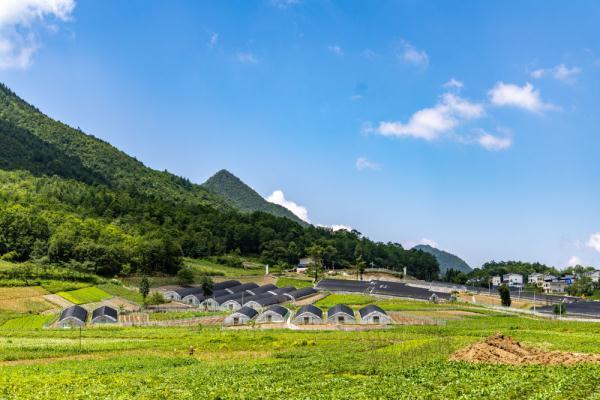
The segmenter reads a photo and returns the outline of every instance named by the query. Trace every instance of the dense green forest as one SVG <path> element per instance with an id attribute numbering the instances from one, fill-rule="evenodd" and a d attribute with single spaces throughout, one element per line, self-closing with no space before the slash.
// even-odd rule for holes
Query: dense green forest
<path id="1" fill-rule="evenodd" d="M 358 258 L 376 266 L 400 269 L 406 266 L 410 274 L 422 278 L 435 277 L 440 269 L 434 256 L 415 250 L 405 250 L 396 243 L 376 243 L 356 232 L 338 231 L 302 225 L 290 219 L 251 209 L 239 210 L 231 200 L 167 172 L 154 171 L 105 142 L 49 118 L 20 99 L 5 87 L 1 85 L 0 95 L 0 158 L 0 258 L 19 262 L 35 260 L 37 265 L 60 265 L 82 273 L 92 273 L 108 276 L 136 273 L 174 273 L 180 268 L 183 256 L 196 258 L 234 253 L 262 258 L 263 262 L 284 267 L 295 264 L 300 257 L 309 254 L 318 254 L 324 267 L 351 267 Z"/>
<path id="2" fill-rule="evenodd" d="M 288 218 L 304 226 L 309 225 L 286 208 L 276 204 L 271 203 L 267 201 L 255 191 L 227 170 L 221 170 L 206 181 L 202 186 L 212 192 L 222 197 L 234 207 L 244 212 L 262 211 L 274 215 Z"/>

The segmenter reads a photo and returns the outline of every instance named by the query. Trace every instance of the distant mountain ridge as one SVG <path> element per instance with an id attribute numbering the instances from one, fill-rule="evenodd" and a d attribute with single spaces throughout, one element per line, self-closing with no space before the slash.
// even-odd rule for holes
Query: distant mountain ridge
<path id="1" fill-rule="evenodd" d="M 305 226 L 309 225 L 286 208 L 268 201 L 237 177 L 227 170 L 223 169 L 218 172 L 206 181 L 202 186 L 206 189 L 224 199 L 233 207 L 244 212 L 252 212 L 259 211 L 268 213 L 276 216 L 285 217 Z"/>
<path id="2" fill-rule="evenodd" d="M 428 253 L 433 255 L 437 260 L 440 267 L 440 275 L 445 274 L 447 270 L 452 269 L 467 273 L 471 272 L 472 268 L 463 260 L 457 256 L 447 252 L 433 247 L 428 245 L 417 245 L 412 249 L 420 250 Z"/>

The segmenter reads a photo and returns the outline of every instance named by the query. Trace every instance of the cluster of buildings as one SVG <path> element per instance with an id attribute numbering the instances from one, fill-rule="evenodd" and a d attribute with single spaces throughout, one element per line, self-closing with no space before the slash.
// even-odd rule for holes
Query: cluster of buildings
<path id="1" fill-rule="evenodd" d="M 78 305 L 74 305 L 63 310 L 60 315 L 57 324 L 58 327 L 65 328 L 84 327 L 88 320 L 89 314 L 88 310 Z M 118 313 L 116 309 L 108 306 L 102 306 L 93 310 L 91 314 L 91 324 L 99 324 L 118 323 Z"/>
<path id="2" fill-rule="evenodd" d="M 574 275 L 566 275 L 558 277 L 550 274 L 544 274 L 535 272 L 527 277 L 527 283 L 531 285 L 535 285 L 542 288 L 545 293 L 564 293 L 569 285 L 573 285 L 579 277 Z M 510 273 L 499 276 L 492 276 L 492 285 L 496 287 L 505 284 L 510 287 L 515 288 L 524 288 L 524 277 L 522 274 L 514 273 Z M 584 276 L 589 277 L 592 281 L 596 283 L 600 281 L 600 270 L 595 270 L 590 272 L 586 272 Z"/>
<path id="3" fill-rule="evenodd" d="M 389 324 L 393 321 L 384 310 L 375 305 L 368 305 L 358 310 L 357 314 L 348 306 L 344 304 L 338 304 L 328 309 L 325 315 L 321 309 L 313 305 L 305 305 L 300 307 L 294 314 L 288 309 L 280 305 L 274 305 L 259 313 L 258 311 L 253 308 L 245 306 L 226 317 L 223 324 L 227 326 L 234 326 L 247 324 L 252 321 L 259 323 L 281 323 L 290 322 L 296 325 L 337 324 L 368 324 L 385 325 Z"/>
<path id="4" fill-rule="evenodd" d="M 316 294 L 317 292 L 314 288 L 308 287 L 297 289 L 293 286 L 279 287 L 272 284 L 268 284 L 260 286 L 255 283 L 247 283 L 243 284 L 236 280 L 231 280 L 220 282 L 213 285 L 213 292 L 209 295 L 203 291 L 201 287 L 181 287 L 169 290 L 164 293 L 165 299 L 172 301 L 177 301 L 196 306 L 204 310 L 215 311 L 237 311 L 244 307 L 248 307 L 253 309 L 258 312 L 264 311 L 270 306 L 280 304 L 291 301 L 296 301 Z"/>

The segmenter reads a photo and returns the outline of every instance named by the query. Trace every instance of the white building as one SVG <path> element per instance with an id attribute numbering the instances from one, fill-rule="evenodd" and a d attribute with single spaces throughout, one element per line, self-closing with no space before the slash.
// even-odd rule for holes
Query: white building
<path id="1" fill-rule="evenodd" d="M 537 272 L 528 276 L 528 283 L 531 284 L 540 286 L 543 284 L 544 280 L 544 274 L 538 273 Z"/>
<path id="2" fill-rule="evenodd" d="M 495 286 L 500 286 L 502 282 L 502 278 L 499 276 L 493 276 L 492 279 L 492 285 Z"/>
<path id="3" fill-rule="evenodd" d="M 594 270 L 594 271 L 586 273 L 587 276 L 591 278 L 592 282 L 598 283 L 600 280 L 600 270 Z"/>
<path id="4" fill-rule="evenodd" d="M 510 287 L 523 287 L 523 275 L 514 273 L 511 273 L 503 275 L 502 279 L 503 283 L 507 284 Z"/>
<path id="5" fill-rule="evenodd" d="M 564 293 L 567 285 L 564 280 L 556 280 L 552 281 L 545 281 L 543 284 L 543 289 L 545 293 Z"/>

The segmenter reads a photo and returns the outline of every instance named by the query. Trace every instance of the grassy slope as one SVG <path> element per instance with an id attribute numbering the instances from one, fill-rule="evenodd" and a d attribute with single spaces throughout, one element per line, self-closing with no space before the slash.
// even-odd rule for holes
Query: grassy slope
<path id="1" fill-rule="evenodd" d="M 22 365 L 0 365 L 0 385 L 3 399 L 115 398 L 176 399 L 220 398 L 225 399 L 253 398 L 272 399 L 340 398 L 351 399 L 383 398 L 406 399 L 503 399 L 536 398 L 542 399 L 598 398 L 597 377 L 600 373 L 600 365 L 558 366 L 519 366 L 472 365 L 445 361 L 454 350 L 499 331 L 504 332 L 527 344 L 551 349 L 598 353 L 596 336 L 600 335 L 600 325 L 594 324 L 534 320 L 508 316 L 466 318 L 443 326 L 415 326 L 365 332 L 236 331 L 205 328 L 129 328 L 84 330 L 81 351 L 78 340 L 79 332 L 58 330 L 31 332 L 1 330 L 0 335 L 0 360 L 31 360 Z M 48 363 L 45 357 L 67 357 L 62 361 Z M 198 350 L 192 358 L 186 353 L 190 345 Z M 69 357 L 88 357 L 83 362 Z"/>

